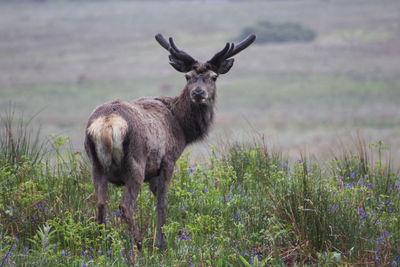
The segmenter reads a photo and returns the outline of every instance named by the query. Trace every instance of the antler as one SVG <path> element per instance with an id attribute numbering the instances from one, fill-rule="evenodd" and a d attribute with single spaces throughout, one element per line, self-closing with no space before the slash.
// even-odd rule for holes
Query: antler
<path id="1" fill-rule="evenodd" d="M 169 42 L 164 38 L 162 34 L 158 33 L 155 37 L 155 38 L 160 45 L 170 52 L 169 58 L 170 60 L 170 64 L 177 70 L 181 72 L 187 72 L 193 69 L 193 65 L 198 62 L 188 54 L 182 50 L 179 49 L 174 42 L 172 37 L 169 38 Z"/>
<path id="2" fill-rule="evenodd" d="M 235 46 L 235 44 L 233 43 L 227 43 L 223 49 L 215 54 L 207 63 L 211 66 L 212 69 L 218 73 L 223 74 L 229 71 L 229 70 L 232 66 L 234 61 L 234 59 L 229 59 L 240 52 L 246 48 L 254 42 L 256 38 L 256 34 L 250 34 L 249 36 L 245 38 L 245 39 Z"/>

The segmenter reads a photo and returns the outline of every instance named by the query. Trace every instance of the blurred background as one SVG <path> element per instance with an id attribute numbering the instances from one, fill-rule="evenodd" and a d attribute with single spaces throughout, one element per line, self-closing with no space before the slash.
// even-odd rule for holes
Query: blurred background
<path id="1" fill-rule="evenodd" d="M 229 41 L 237 41 L 248 32 L 255 32 L 258 36 L 256 43 L 236 57 L 235 64 L 229 73 L 219 77 L 216 121 L 208 139 L 188 148 L 194 157 L 208 156 L 210 145 L 219 146 L 224 142 L 261 140 L 296 158 L 302 153 L 322 156 L 354 144 L 359 136 L 369 143 L 381 140 L 390 147 L 395 160 L 400 159 L 400 0 L 303 0 L 247 1 L 210 0 L 206 1 L 96 1 L 40 0 L 34 1 L 0 1 L 0 109 L 2 113 L 11 107 L 26 118 L 36 115 L 34 123 L 40 125 L 44 137 L 54 134 L 70 137 L 75 149 L 83 149 L 84 128 L 91 111 L 97 106 L 107 101 L 117 99 L 131 100 L 143 96 L 173 96 L 178 94 L 185 84 L 184 76 L 169 66 L 167 52 L 154 41 L 154 34 L 161 32 L 167 37 L 173 36 L 179 47 L 201 61 L 208 60 Z"/>

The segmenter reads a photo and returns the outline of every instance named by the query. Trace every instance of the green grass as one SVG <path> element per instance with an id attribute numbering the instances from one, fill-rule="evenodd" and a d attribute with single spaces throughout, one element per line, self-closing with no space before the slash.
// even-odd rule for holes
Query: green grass
<path id="1" fill-rule="evenodd" d="M 326 266 L 345 265 L 397 265 L 400 257 L 400 176 L 398 171 L 391 168 L 390 161 L 386 161 L 388 151 L 381 141 L 369 146 L 360 140 L 354 150 L 348 149 L 326 162 L 319 162 L 317 158 L 301 156 L 293 162 L 285 158 L 281 152 L 268 149 L 261 141 L 252 145 L 236 143 L 226 145 L 222 153 L 212 153 L 207 164 L 199 165 L 191 161 L 188 153 L 182 156 L 177 164 L 168 194 L 167 224 L 164 228 L 168 249 L 161 253 L 154 245 L 156 222 L 156 203 L 147 185 L 142 188 L 135 210 L 136 219 L 144 238 L 142 251 L 137 251 L 125 225 L 120 224 L 118 209 L 122 189 L 111 186 L 108 193 L 107 222 L 105 227 L 95 222 L 95 197 L 90 175 L 90 168 L 84 155 L 65 148 L 69 138 L 52 136 L 52 153 L 48 152 L 38 161 L 31 161 L 30 153 L 22 152 L 24 161 L 9 161 L 8 152 L 2 149 L 0 171 L 0 258 L 2 266 L 128 266 L 133 263 L 142 266 L 261 266 L 267 264 L 274 266 L 300 266 L 316 264 Z M 26 132 L 28 128 L 21 128 L 15 135 Z M 2 133 L 1 140 L 9 138 Z M 25 141 L 25 146 L 29 148 L 29 140 Z M 36 138 L 32 143 L 41 144 Z"/>

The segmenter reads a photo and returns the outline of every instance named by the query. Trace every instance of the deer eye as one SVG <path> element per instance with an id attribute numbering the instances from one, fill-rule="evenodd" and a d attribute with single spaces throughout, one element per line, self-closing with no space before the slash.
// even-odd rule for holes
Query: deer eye
<path id="1" fill-rule="evenodd" d="M 212 80 L 215 81 L 217 80 L 218 76 L 217 74 L 213 74 L 211 77 Z"/>

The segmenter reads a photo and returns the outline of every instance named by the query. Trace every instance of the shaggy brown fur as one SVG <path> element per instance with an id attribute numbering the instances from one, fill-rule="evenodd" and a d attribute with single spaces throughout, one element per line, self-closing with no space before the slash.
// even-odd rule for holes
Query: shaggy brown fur
<path id="1" fill-rule="evenodd" d="M 85 149 L 92 163 L 93 182 L 97 196 L 97 220 L 100 224 L 105 222 L 105 207 L 107 186 L 108 182 L 121 186 L 125 185 L 125 189 L 120 206 L 121 219 L 126 222 L 139 248 L 142 240 L 134 220 L 133 208 L 143 182 L 148 182 L 152 191 L 157 197 L 158 226 L 157 233 L 157 244 L 160 248 L 165 249 L 164 236 L 161 229 L 165 223 L 167 202 L 166 198 L 167 188 L 170 182 L 175 164 L 177 160 L 187 145 L 205 137 L 213 120 L 216 92 L 215 82 L 218 75 L 215 71 L 219 67 L 208 63 L 199 63 L 191 58 L 172 55 L 177 52 L 185 53 L 179 50 L 174 51 L 163 42 L 162 47 L 168 48 L 171 53 L 170 59 L 175 61 L 173 67 L 179 70 L 191 70 L 186 73 L 187 84 L 179 95 L 174 97 L 142 98 L 132 102 L 118 100 L 106 103 L 96 108 L 89 118 L 86 130 Z"/>

